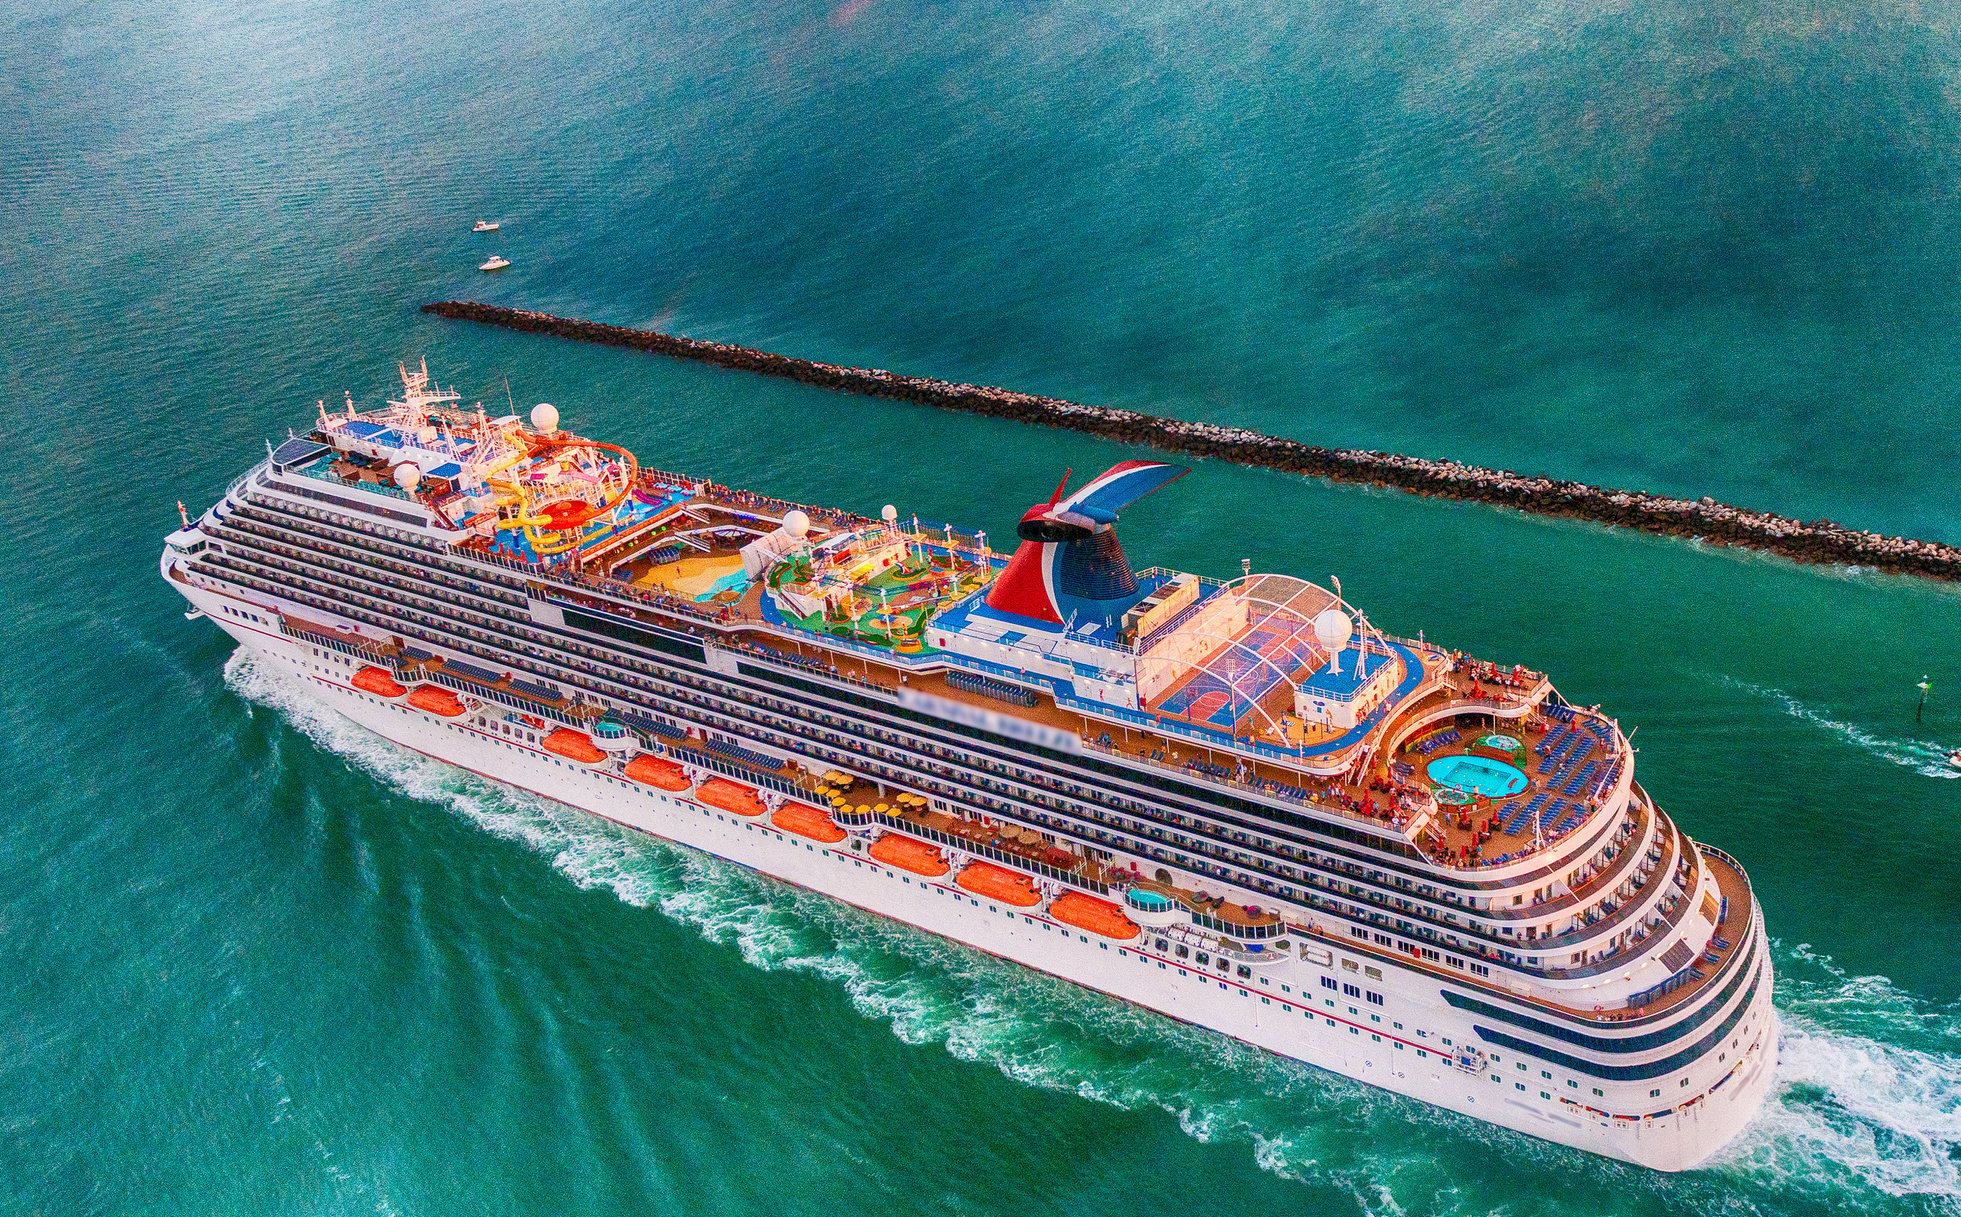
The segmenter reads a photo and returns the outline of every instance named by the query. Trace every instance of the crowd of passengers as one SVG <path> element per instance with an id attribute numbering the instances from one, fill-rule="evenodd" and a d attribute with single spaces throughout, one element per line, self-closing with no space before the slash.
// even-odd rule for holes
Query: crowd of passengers
<path id="1" fill-rule="evenodd" d="M 1518 665 L 1508 668 L 1486 661 L 1476 659 L 1461 652 L 1452 651 L 1450 672 L 1454 675 L 1468 674 L 1474 683 L 1474 689 L 1478 683 L 1512 689 L 1530 688 L 1543 677 Z"/>
<path id="2" fill-rule="evenodd" d="M 747 490 L 737 489 L 710 482 L 704 484 L 703 494 L 725 504 L 743 509 L 780 516 L 792 510 L 800 510 L 810 517 L 813 527 L 827 531 L 849 530 L 869 526 L 873 521 L 836 509 L 793 503 Z"/>

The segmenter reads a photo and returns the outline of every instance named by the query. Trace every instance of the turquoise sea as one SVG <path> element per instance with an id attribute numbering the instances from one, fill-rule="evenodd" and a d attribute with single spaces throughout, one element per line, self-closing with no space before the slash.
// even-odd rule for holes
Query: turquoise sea
<path id="1" fill-rule="evenodd" d="M 1358 445 L 1716 498 L 1961 541 L 1961 5 L 1843 0 L 1186 0 L 791 0 L 783 4 L 15 0 L 0 12 L 0 468 L 6 494 L 0 666 L 0 1212 L 27 1214 L 1164 1214 L 1953 1214 L 1961 1211 L 1961 789 L 1940 755 L 1961 742 L 1961 590 L 1209 464 L 1126 517 L 1132 557 L 1221 575 L 1254 565 L 1341 581 L 1380 625 L 1553 671 L 1572 700 L 1603 703 L 1636 729 L 1644 782 L 1689 830 L 1749 865 L 1778 944 L 1781 1074 L 1759 1122 L 1706 1169 L 1668 1178 L 1505 1134 L 1267 1056 L 448 771 L 376 741 L 246 662 L 157 579 L 160 538 L 326 399 L 376 403 L 413 359 L 473 397 L 557 402 L 568 424 L 674 466 L 791 496 L 1007 528 L 1059 475 L 1134 454 L 1112 444 L 423 318 L 418 303 L 457 295 Z M 494 251 L 516 264 L 496 279 L 472 269 Z"/>

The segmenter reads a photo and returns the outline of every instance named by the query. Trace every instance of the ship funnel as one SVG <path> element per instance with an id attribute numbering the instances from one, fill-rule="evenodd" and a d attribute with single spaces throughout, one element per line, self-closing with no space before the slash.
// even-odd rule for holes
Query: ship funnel
<path id="1" fill-rule="evenodd" d="M 1017 524 L 1018 548 L 985 600 L 992 609 L 1058 625 L 1071 618 L 1079 625 L 1097 621 L 1113 623 L 1136 597 L 1136 579 L 1112 529 L 1121 510 L 1190 470 L 1160 462 L 1128 461 L 1115 465 L 1065 498 L 1066 477 L 1049 501 L 1032 506 Z"/>

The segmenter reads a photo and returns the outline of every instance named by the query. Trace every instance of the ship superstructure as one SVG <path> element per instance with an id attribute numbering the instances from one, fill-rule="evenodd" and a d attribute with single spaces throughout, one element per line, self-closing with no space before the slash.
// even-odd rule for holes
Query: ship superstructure
<path id="1" fill-rule="evenodd" d="M 628 451 L 563 431 L 552 407 L 495 416 L 405 368 L 402 396 L 373 411 L 319 408 L 310 433 L 288 439 L 165 543 L 163 574 L 201 612 L 254 650 L 296 669 L 348 716 L 409 747 L 1277 1052 L 1507 1127 L 1661 1169 L 1692 1167 L 1730 1139 L 1762 1101 L 1776 1054 L 1763 918 L 1739 863 L 1685 836 L 1635 781 L 1632 749 L 1610 716 L 1564 702 L 1545 675 L 1383 632 L 1334 588 L 1245 568 L 1232 580 L 1130 565 L 1115 533 L 1123 509 L 1185 470 L 1130 460 L 1028 508 L 1011 545 L 886 509 L 875 519 L 641 467 Z"/>

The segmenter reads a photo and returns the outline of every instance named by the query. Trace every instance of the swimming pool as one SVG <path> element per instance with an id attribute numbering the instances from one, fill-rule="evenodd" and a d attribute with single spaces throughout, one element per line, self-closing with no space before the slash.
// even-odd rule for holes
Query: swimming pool
<path id="1" fill-rule="evenodd" d="M 1509 752 L 1514 751 L 1522 746 L 1521 741 L 1514 737 L 1502 734 L 1491 734 L 1479 739 L 1478 743 L 1486 747 Z"/>
<path id="2" fill-rule="evenodd" d="M 1488 798 L 1500 798 L 1519 793 L 1527 787 L 1528 779 L 1525 773 L 1513 765 L 1485 757 L 1469 755 L 1453 755 L 1430 761 L 1426 768 L 1427 775 L 1437 783 Z"/>
<path id="3" fill-rule="evenodd" d="M 1141 888 L 1131 888 L 1126 893 L 1126 900 L 1135 907 L 1143 911 L 1152 912 L 1162 911 L 1173 907 L 1174 902 L 1169 898 L 1157 892 Z"/>

